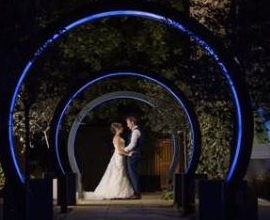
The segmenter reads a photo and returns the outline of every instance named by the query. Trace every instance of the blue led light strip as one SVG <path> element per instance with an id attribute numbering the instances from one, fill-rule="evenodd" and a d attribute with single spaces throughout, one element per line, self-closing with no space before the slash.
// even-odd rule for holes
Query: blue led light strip
<path id="1" fill-rule="evenodd" d="M 187 107 L 185 102 L 184 104 L 180 97 L 165 84 L 159 81 L 158 80 L 143 74 L 131 72 L 118 72 L 116 73 L 111 73 L 103 75 L 92 80 L 83 86 L 76 92 L 73 95 L 67 102 L 64 107 L 61 113 L 56 125 L 55 142 L 55 151 L 58 163 L 61 170 L 63 174 L 65 174 L 65 170 L 61 161 L 61 159 L 59 151 L 59 147 L 58 142 L 59 144 L 58 136 L 59 138 L 59 132 L 61 128 L 61 125 L 64 115 L 68 109 L 70 105 L 77 96 L 90 86 L 102 80 L 109 78 L 122 76 L 123 77 L 134 77 L 146 79 L 153 82 L 158 84 L 162 87 L 173 96 L 182 107 L 183 108 L 189 123 L 191 131 L 191 138 L 192 142 L 191 144 L 192 152 L 190 158 L 193 158 L 195 137 L 195 133 L 192 121 L 190 115 L 189 111 Z M 189 160 L 188 169 L 187 168 L 188 171 L 191 164 L 191 160 Z"/>
<path id="2" fill-rule="evenodd" d="M 125 99 L 129 99 L 139 101 L 148 105 L 157 111 L 158 114 L 162 117 L 164 116 L 162 111 L 160 110 L 158 106 L 152 103 L 151 99 L 147 98 L 147 97 L 140 93 L 128 91 L 117 91 L 115 92 L 107 93 L 103 95 L 98 97 L 87 104 L 85 106 L 79 113 L 76 118 L 73 122 L 69 132 L 68 141 L 68 148 L 67 146 L 69 164 L 71 168 L 72 172 L 77 173 L 77 188 L 78 192 L 82 192 L 81 179 L 81 174 L 75 155 L 75 151 L 74 147 L 76 135 L 78 130 L 81 123 L 88 114 L 92 111 L 99 106 L 112 100 Z M 173 178 L 173 174 L 176 168 L 177 163 L 177 159 L 176 151 L 179 152 L 179 146 L 176 141 L 175 133 L 172 133 L 171 136 L 173 142 L 172 146 L 173 152 L 172 160 L 170 164 L 169 171 L 169 178 L 171 179 Z M 54 116 L 58 119 L 58 114 Z M 196 148 L 200 147 L 196 143 Z M 185 167 L 185 173 L 187 173 L 187 169 Z M 61 154 L 61 159 L 64 156 Z M 194 170 L 189 170 L 192 172 Z"/>
<path id="3" fill-rule="evenodd" d="M 228 82 L 233 95 L 237 117 L 237 137 L 235 151 L 231 166 L 227 176 L 227 181 L 230 181 L 235 171 L 241 149 L 241 144 L 243 132 L 242 129 L 242 123 L 241 110 L 239 101 L 236 89 L 234 83 L 231 78 L 230 74 L 225 66 L 214 51 L 207 43 L 194 33 L 188 29 L 180 23 L 162 16 L 155 13 L 143 11 L 135 10 L 113 10 L 109 11 L 98 13 L 83 18 L 79 20 L 72 23 L 59 31 L 55 34 L 42 45 L 36 52 L 33 57 L 31 61 L 28 62 L 20 77 L 19 81 L 16 86 L 12 99 L 10 108 L 9 125 L 9 145 L 12 158 L 17 173 L 22 183 L 25 183 L 25 180 L 17 161 L 15 154 L 14 146 L 13 133 L 13 114 L 19 90 L 25 78 L 29 72 L 31 68 L 34 63 L 45 50 L 50 45 L 56 40 L 66 33 L 75 28 L 86 23 L 90 23 L 100 19 L 112 17 L 129 16 L 140 17 L 155 20 L 159 22 L 163 23 L 177 29 L 182 32 L 190 36 L 196 40 L 211 56 L 215 61 L 222 71 Z"/>

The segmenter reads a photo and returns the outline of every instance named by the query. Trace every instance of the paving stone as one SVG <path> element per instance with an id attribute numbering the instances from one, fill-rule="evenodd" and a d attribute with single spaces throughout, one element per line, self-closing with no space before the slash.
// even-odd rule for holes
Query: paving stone
<path id="1" fill-rule="evenodd" d="M 181 217 L 179 212 L 172 207 L 172 201 L 167 201 L 160 199 L 159 194 L 147 194 L 142 196 L 142 200 L 108 200 L 100 202 L 101 201 L 85 201 L 81 203 L 77 206 L 72 207 L 72 211 L 60 219 L 67 220 L 132 220 L 139 220 L 137 219 L 146 220 L 196 220 L 198 219 L 196 215 L 191 216 L 187 217 Z M 270 220 L 270 202 L 263 200 L 259 200 L 259 220 Z"/>

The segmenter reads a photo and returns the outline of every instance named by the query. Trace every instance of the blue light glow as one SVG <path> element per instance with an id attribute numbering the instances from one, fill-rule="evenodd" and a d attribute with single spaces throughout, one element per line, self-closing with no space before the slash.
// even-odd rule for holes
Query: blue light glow
<path id="1" fill-rule="evenodd" d="M 9 115 L 9 136 L 10 150 L 12 157 L 13 162 L 17 173 L 19 176 L 20 180 L 24 183 L 25 183 L 25 179 L 20 169 L 17 159 L 14 146 L 13 133 L 13 114 L 15 106 L 17 96 L 19 92 L 20 86 L 17 86 L 15 90 L 14 94 L 12 98 L 12 102 L 11 109 Z M 23 72 L 22 75 L 26 75 L 31 68 L 32 66 L 32 62 L 29 62 Z M 21 85 L 23 82 L 24 78 L 22 77 L 21 76 L 19 83 L 18 81 L 18 85 Z"/>
<path id="2" fill-rule="evenodd" d="M 59 138 L 59 132 L 61 128 L 61 124 L 64 116 L 70 105 L 77 96 L 87 88 L 95 83 L 96 83 L 104 79 L 115 77 L 123 76 L 124 77 L 137 77 L 147 79 L 158 84 L 162 87 L 174 97 L 182 107 L 183 108 L 188 120 L 190 126 L 192 137 L 192 153 L 191 158 L 192 158 L 194 150 L 194 139 L 195 141 L 194 134 L 195 136 L 193 124 L 186 106 L 182 101 L 168 86 L 153 78 L 146 75 L 141 74 L 132 72 L 118 72 L 116 73 L 112 73 L 104 75 L 93 80 L 89 82 L 83 86 L 76 92 L 73 95 L 68 101 L 62 111 L 56 126 L 55 141 L 55 151 L 59 165 L 60 168 L 63 174 L 65 174 L 65 171 L 62 163 L 61 160 L 58 143 L 59 143 L 58 136 Z M 188 165 L 188 169 L 189 168 L 191 164 L 191 160 L 190 160 Z"/>
<path id="3" fill-rule="evenodd" d="M 243 133 L 242 128 L 242 115 L 237 93 L 235 86 L 227 69 L 217 55 L 209 45 L 197 35 L 191 31 L 186 27 L 180 23 L 162 16 L 155 13 L 143 11 L 133 10 L 110 10 L 112 11 L 107 11 L 88 16 L 77 21 L 72 23 L 64 28 L 60 30 L 43 44 L 36 52 L 31 60 L 27 65 L 21 75 L 18 83 L 16 86 L 12 99 L 10 108 L 9 127 L 9 145 L 12 158 L 17 173 L 22 183 L 25 183 L 25 181 L 14 152 L 13 129 L 13 114 L 15 106 L 18 93 L 23 82 L 29 72 L 31 67 L 34 63 L 39 57 L 54 41 L 58 39 L 63 35 L 71 30 L 76 27 L 82 25 L 86 23 L 90 23 L 100 19 L 111 17 L 129 16 L 140 17 L 155 20 L 159 22 L 163 23 L 177 29 L 182 32 L 190 36 L 198 42 L 209 54 L 215 61 L 222 71 L 225 76 L 227 80 L 233 95 L 237 117 L 237 141 L 234 155 L 231 167 L 230 168 L 226 180 L 229 181 L 232 177 L 236 168 L 241 148 L 242 137 Z"/>
<path id="4" fill-rule="evenodd" d="M 72 172 L 76 173 L 78 178 L 77 179 L 77 186 L 78 192 L 82 192 L 81 179 L 81 173 L 75 157 L 75 148 L 74 150 L 75 139 L 77 132 L 81 123 L 87 115 L 97 107 L 109 101 L 119 99 L 130 99 L 134 100 L 139 101 L 148 105 L 156 110 L 161 117 L 164 117 L 164 115 L 157 105 L 153 104 L 151 100 L 145 96 L 143 94 L 129 91 L 116 91 L 118 92 L 107 93 L 95 99 L 90 102 L 81 110 L 72 124 L 71 128 L 69 132 L 68 141 L 68 145 L 67 150 L 68 154 L 69 162 Z M 173 148 L 173 155 L 169 170 L 169 176 L 172 180 L 177 163 L 177 159 L 180 159 L 176 155 L 175 151 L 179 152 L 179 145 L 176 144 L 176 138 L 174 133 L 172 133 L 171 137 L 173 141 L 172 150 Z M 63 155 L 60 157 L 63 158 Z"/>

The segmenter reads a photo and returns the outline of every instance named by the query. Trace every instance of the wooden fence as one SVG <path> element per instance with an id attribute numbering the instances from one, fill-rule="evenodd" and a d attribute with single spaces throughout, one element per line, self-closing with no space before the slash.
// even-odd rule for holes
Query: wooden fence
<path id="1" fill-rule="evenodd" d="M 161 189 L 167 188 L 166 187 L 167 176 L 168 174 L 169 168 L 172 158 L 172 153 L 173 153 L 170 139 L 159 139 L 156 143 L 154 155 L 152 155 L 152 157 L 145 159 L 147 160 L 142 160 L 141 167 L 141 173 L 142 175 L 151 176 L 159 176 L 160 178 L 160 185 Z"/>

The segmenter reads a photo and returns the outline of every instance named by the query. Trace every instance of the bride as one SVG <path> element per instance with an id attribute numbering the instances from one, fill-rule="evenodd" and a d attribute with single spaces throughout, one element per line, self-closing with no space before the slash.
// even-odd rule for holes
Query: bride
<path id="1" fill-rule="evenodd" d="M 126 172 L 125 160 L 125 156 L 131 156 L 132 152 L 128 153 L 124 150 L 125 144 L 124 139 L 120 136 L 123 131 L 123 127 L 121 123 L 111 123 L 111 130 L 114 135 L 113 139 L 113 143 L 115 150 L 113 154 L 105 172 L 100 182 L 96 188 L 94 192 L 94 196 L 100 199 L 118 199 L 116 198 L 122 199 L 131 197 L 135 193 L 131 185 Z"/>

